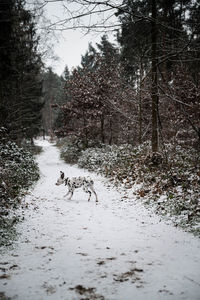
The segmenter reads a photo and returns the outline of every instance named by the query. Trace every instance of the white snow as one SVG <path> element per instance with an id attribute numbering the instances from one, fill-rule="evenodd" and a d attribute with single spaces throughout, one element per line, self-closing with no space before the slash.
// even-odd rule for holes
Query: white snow
<path id="1" fill-rule="evenodd" d="M 125 300 L 164 299 L 185 299 L 195 300 L 200 299 L 200 243 L 199 239 L 168 224 L 147 210 L 135 200 L 133 195 L 120 192 L 113 188 L 105 178 L 64 163 L 59 157 L 59 150 L 47 141 L 37 140 L 38 145 L 43 146 L 44 150 L 37 158 L 41 172 L 41 179 L 25 200 L 30 206 L 25 212 L 25 220 L 16 226 L 20 236 L 11 249 L 5 249 L 1 256 L 0 267 L 1 275 L 7 275 L 0 277 L 0 292 L 13 299 L 20 300 L 38 300 L 51 299 L 56 300 L 63 299 L 67 300 L 90 299 Z M 70 201 L 63 197 L 67 190 L 65 186 L 56 186 L 55 184 L 61 169 L 68 176 L 91 176 L 95 182 L 94 186 L 100 202 L 96 205 L 94 195 L 88 203 L 88 195 L 80 189 L 75 191 L 73 198 Z M 88 288 L 96 288 L 95 292 L 79 294 L 74 288 L 79 285 Z"/>

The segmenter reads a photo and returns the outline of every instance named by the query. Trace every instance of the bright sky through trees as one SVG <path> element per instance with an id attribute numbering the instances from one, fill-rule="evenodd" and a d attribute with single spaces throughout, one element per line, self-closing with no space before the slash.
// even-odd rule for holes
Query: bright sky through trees
<path id="1" fill-rule="evenodd" d="M 47 66 L 52 66 L 54 72 L 58 73 L 58 75 L 62 74 L 66 65 L 68 66 L 69 70 L 79 65 L 81 61 L 81 55 L 84 55 L 88 48 L 89 43 L 92 43 L 94 47 L 100 42 L 101 36 L 105 33 L 103 29 L 94 31 L 91 24 L 97 24 L 101 25 L 103 20 L 110 24 L 116 23 L 117 18 L 113 15 L 114 11 L 113 9 L 111 15 L 110 11 L 107 19 L 107 12 L 103 12 L 92 14 L 92 17 L 86 10 L 86 15 L 84 18 L 78 19 L 75 21 L 65 22 L 65 20 L 71 16 L 71 14 L 77 15 L 80 12 L 84 12 L 79 4 L 66 2 L 62 1 L 50 1 L 44 5 L 44 10 L 46 18 L 49 19 L 52 24 L 56 23 L 58 25 L 51 27 L 57 37 L 53 42 L 54 52 L 59 58 L 58 62 L 51 59 L 46 60 Z M 113 43 L 115 40 L 114 35 L 111 27 L 111 33 L 106 29 L 109 39 Z M 73 30 L 73 26 L 78 27 L 82 27 L 86 26 L 91 27 L 89 30 L 82 28 L 74 29 Z M 64 21 L 62 24 L 62 19 Z M 72 29 L 68 29 L 71 27 Z"/>
<path id="2" fill-rule="evenodd" d="M 64 70 L 64 69 L 67 64 L 70 69 L 79 65 L 81 61 L 81 55 L 84 55 L 88 48 L 88 45 L 91 41 L 94 47 L 97 42 L 99 42 L 102 35 L 102 33 L 98 33 L 92 32 L 86 34 L 86 32 L 80 29 L 72 30 L 74 29 L 67 29 L 69 30 L 56 31 L 56 35 L 58 36 L 57 41 L 55 38 L 55 43 L 53 43 L 55 48 L 54 49 L 55 54 L 59 57 L 58 61 L 47 60 L 46 64 L 52 66 L 54 71 L 60 76 Z M 64 12 L 63 8 L 60 2 L 54 2 L 48 3 L 45 7 L 45 14 L 47 18 L 49 18 L 52 22 L 56 22 L 65 18 L 66 16 Z"/>

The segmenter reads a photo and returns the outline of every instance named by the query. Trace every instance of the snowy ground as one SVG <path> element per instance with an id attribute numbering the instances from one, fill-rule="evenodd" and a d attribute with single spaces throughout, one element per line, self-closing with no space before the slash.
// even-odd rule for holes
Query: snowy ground
<path id="1" fill-rule="evenodd" d="M 46 141 L 37 141 L 45 150 L 37 158 L 41 172 L 41 178 L 32 192 L 25 200 L 29 207 L 25 212 L 25 221 L 17 225 L 17 230 L 20 234 L 12 249 L 6 249 L 1 253 L 0 268 L 0 299 L 33 300 L 51 299 L 56 300 L 64 299 L 68 300 L 91 299 L 104 300 L 185 299 L 189 300 L 200 299 L 200 240 L 160 220 L 158 216 L 153 215 L 133 199 L 119 192 L 109 185 L 106 179 L 94 174 L 89 174 L 95 180 L 95 186 L 99 199 L 99 204 L 95 203 L 94 197 L 88 202 L 88 195 L 81 190 L 77 190 L 70 201 L 63 197 L 66 192 L 66 187 L 54 185 L 61 169 L 68 176 L 88 175 L 87 171 L 67 165 L 59 159 L 59 152 L 57 148 Z"/>

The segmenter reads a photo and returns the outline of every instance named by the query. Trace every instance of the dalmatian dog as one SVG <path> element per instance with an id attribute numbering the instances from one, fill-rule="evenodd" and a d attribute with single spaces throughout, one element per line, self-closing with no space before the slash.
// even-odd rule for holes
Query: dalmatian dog
<path id="1" fill-rule="evenodd" d="M 71 200 L 72 197 L 75 189 L 78 188 L 82 187 L 85 192 L 90 194 L 89 195 L 88 201 L 90 201 L 91 195 L 93 193 L 94 193 L 96 200 L 97 203 L 98 201 L 97 195 L 96 193 L 93 186 L 94 182 L 90 178 L 82 177 L 72 177 L 71 179 L 68 177 L 65 178 L 65 176 L 64 172 L 60 171 L 60 176 L 57 181 L 56 184 L 58 186 L 62 184 L 66 184 L 64 185 L 68 187 L 68 193 L 64 196 L 69 196 L 67 195 L 71 194 L 68 199 Z"/>

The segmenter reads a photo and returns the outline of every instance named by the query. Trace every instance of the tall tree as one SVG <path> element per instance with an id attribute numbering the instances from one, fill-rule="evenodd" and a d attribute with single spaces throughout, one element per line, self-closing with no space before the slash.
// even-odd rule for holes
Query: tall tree
<path id="1" fill-rule="evenodd" d="M 68 69 L 66 66 L 65 71 L 65 80 L 62 76 L 60 77 L 55 73 L 52 70 L 52 68 L 48 68 L 46 72 L 42 75 L 43 81 L 43 92 L 45 104 L 42 110 L 42 116 L 43 128 L 45 132 L 45 134 L 53 134 L 53 130 L 58 126 L 59 126 L 61 117 L 58 110 L 54 110 L 53 108 L 55 104 L 58 104 L 59 106 L 63 104 L 67 101 L 67 97 L 65 97 L 66 84 L 68 76 L 69 76 Z M 59 121 L 58 119 L 59 116 Z"/>
<path id="2" fill-rule="evenodd" d="M 86 68 L 91 70 L 95 68 L 96 58 L 96 49 L 91 45 L 93 44 L 89 43 L 88 49 L 85 54 L 81 56 L 81 66 L 79 67 L 78 68 L 81 73 L 81 69 L 85 69 Z"/>
<path id="3" fill-rule="evenodd" d="M 16 0 L 8 1 L 7 5 L 5 5 L 5 1 L 1 0 L 0 3 L 6 12 L 6 19 L 4 14 L 1 15 L 2 21 L 0 25 L 2 28 L 1 32 L 5 27 L 8 34 L 0 37 L 2 37 L 3 46 L 0 50 L 0 56 L 3 57 L 6 64 L 5 69 L 1 64 L 0 72 L 1 80 L 1 109 L 3 112 L 0 126 L 6 127 L 9 133 L 11 138 L 19 141 L 24 138 L 28 138 L 32 139 L 39 131 L 41 116 L 40 112 L 43 104 L 42 101 L 42 86 L 40 74 L 41 73 L 42 63 L 41 58 L 37 51 L 38 43 L 38 38 L 36 32 L 36 27 L 34 17 L 30 11 L 25 8 L 25 1 L 21 0 Z"/>
<path id="4" fill-rule="evenodd" d="M 158 43 L 157 26 L 157 1 L 155 0 L 151 0 L 151 6 L 152 4 L 151 11 L 151 19 L 152 17 L 151 26 L 151 64 L 152 84 L 151 98 L 152 100 L 152 148 L 152 152 L 158 152 L 158 96 L 158 74 L 157 70 L 158 62 L 157 41 Z"/>
<path id="5" fill-rule="evenodd" d="M 123 0 L 124 6 L 122 10 L 121 6 L 118 11 L 118 16 L 123 28 L 118 36 L 118 39 L 122 47 L 122 60 L 125 66 L 128 80 L 137 80 L 137 86 L 139 91 L 140 107 L 140 114 L 141 116 L 142 106 L 141 91 L 144 87 L 144 80 L 151 72 L 151 79 L 152 85 L 151 89 L 152 109 L 152 151 L 155 152 L 158 150 L 158 129 L 161 124 L 159 116 L 159 108 L 158 103 L 159 93 L 164 93 L 160 89 L 160 84 L 163 80 L 168 86 L 170 90 L 170 83 L 173 78 L 178 66 L 185 65 L 189 65 L 195 62 L 195 58 L 197 52 L 193 46 L 197 37 L 198 20 L 194 12 L 199 6 L 196 1 L 185 0 L 183 1 L 178 0 L 166 1 L 161 0 L 137 1 Z"/>
<path id="6" fill-rule="evenodd" d="M 119 57 L 119 52 L 117 47 L 112 43 L 108 40 L 108 36 L 104 34 L 101 38 L 101 42 L 96 44 L 98 51 L 99 49 L 100 54 L 104 59 L 107 64 L 114 62 L 112 61 L 117 61 Z"/>

